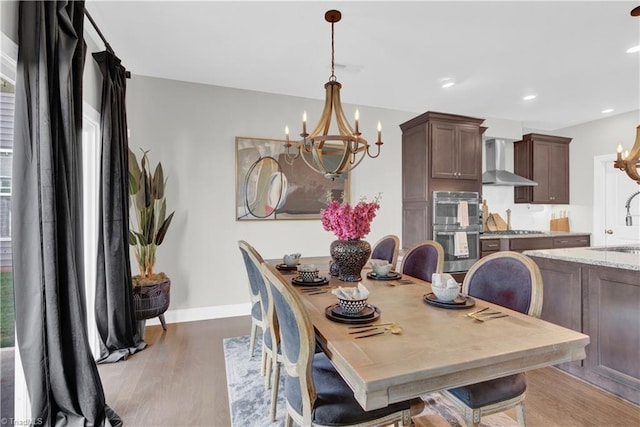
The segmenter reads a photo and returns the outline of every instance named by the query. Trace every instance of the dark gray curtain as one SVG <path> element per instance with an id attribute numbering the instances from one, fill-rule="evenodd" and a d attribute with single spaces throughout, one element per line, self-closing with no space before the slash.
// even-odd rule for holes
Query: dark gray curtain
<path id="1" fill-rule="evenodd" d="M 102 142 L 98 249 L 96 294 L 95 305 L 96 319 L 101 345 L 101 352 L 98 363 L 109 363 L 127 359 L 129 355 L 146 347 L 139 334 L 134 309 L 128 238 L 129 229 L 128 222 L 129 207 L 128 202 L 128 143 L 125 99 L 126 91 L 126 71 L 117 57 L 110 50 L 92 54 L 99 65 L 103 78 L 100 127 Z"/>
<path id="2" fill-rule="evenodd" d="M 84 1 L 26 1 L 19 4 L 19 43 L 13 168 L 12 223 L 13 266 L 17 339 L 32 409 L 31 422 L 38 425 L 57 426 L 73 425 L 96 426 L 120 425 L 121 421 L 106 405 L 102 385 L 88 343 L 87 334 L 83 276 L 81 150 L 82 102 L 82 77 L 85 53 L 83 34 Z"/>

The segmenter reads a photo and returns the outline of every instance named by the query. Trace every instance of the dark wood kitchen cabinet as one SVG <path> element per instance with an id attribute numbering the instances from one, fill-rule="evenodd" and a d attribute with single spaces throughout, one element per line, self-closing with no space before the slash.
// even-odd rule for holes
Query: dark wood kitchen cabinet
<path id="1" fill-rule="evenodd" d="M 403 218 L 402 247 L 407 248 L 423 240 L 432 239 L 432 191 L 465 191 L 482 192 L 482 135 L 486 128 L 482 127 L 483 119 L 429 111 L 399 125 L 402 131 L 402 184 Z"/>
<path id="2" fill-rule="evenodd" d="M 523 140 L 514 142 L 514 173 L 537 182 L 538 186 L 526 187 L 514 187 L 514 203 L 551 204 L 569 204 L 569 145 L 571 138 L 532 133 L 523 135 Z"/>
<path id="3" fill-rule="evenodd" d="M 440 179 L 461 179 L 475 181 L 481 180 L 482 166 L 480 160 L 482 155 L 481 146 L 481 135 L 479 131 L 479 125 L 462 123 L 452 123 L 448 121 L 434 121 L 431 125 L 431 178 Z"/>
<path id="4" fill-rule="evenodd" d="M 558 367 L 610 392 L 629 400 L 636 404 L 640 404 L 640 365 L 637 360 L 640 349 L 640 330 L 638 326 L 640 319 L 640 271 L 537 257 L 531 253 L 532 258 L 540 268 L 544 286 L 541 318 L 548 321 L 589 335 L 591 341 L 587 348 L 587 356 L 584 360 L 560 364 Z"/>

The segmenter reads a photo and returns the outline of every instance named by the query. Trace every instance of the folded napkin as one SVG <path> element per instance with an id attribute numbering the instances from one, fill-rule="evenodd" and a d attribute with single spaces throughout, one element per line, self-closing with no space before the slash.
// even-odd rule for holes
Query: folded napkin
<path id="1" fill-rule="evenodd" d="M 469 250 L 468 246 L 467 233 L 458 231 L 454 233 L 454 256 L 462 258 L 465 257 L 469 257 Z"/>
<path id="2" fill-rule="evenodd" d="M 368 298 L 369 294 L 368 290 L 362 283 L 358 283 L 358 287 L 339 287 L 332 290 L 332 294 L 336 295 L 338 298 L 346 300 L 359 300 Z"/>
<path id="3" fill-rule="evenodd" d="M 469 225 L 468 202 L 466 201 L 459 201 L 458 203 L 457 216 L 457 221 L 461 227 L 468 227 Z"/>

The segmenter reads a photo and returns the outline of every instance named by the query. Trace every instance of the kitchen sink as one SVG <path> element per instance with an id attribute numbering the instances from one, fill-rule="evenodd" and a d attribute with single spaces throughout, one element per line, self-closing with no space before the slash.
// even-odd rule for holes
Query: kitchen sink
<path id="1" fill-rule="evenodd" d="M 591 250 L 601 251 L 612 252 L 617 252 L 633 254 L 640 254 L 640 248 L 638 247 L 606 247 L 602 248 L 592 248 Z"/>

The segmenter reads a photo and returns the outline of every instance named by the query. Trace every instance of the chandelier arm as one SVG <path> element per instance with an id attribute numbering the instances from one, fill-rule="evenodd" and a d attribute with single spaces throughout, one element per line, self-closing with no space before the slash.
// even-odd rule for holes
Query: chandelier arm
<path id="1" fill-rule="evenodd" d="M 640 172 L 637 170 L 640 166 L 640 126 L 637 127 L 636 139 L 634 145 L 631 150 L 624 160 L 620 157 L 614 163 L 614 167 L 615 167 L 623 171 L 633 180 L 640 184 Z M 618 152 L 618 157 L 620 155 Z"/>
<path id="2" fill-rule="evenodd" d="M 333 112 L 334 106 L 334 102 L 332 93 L 333 91 L 332 89 L 335 84 L 339 85 L 341 84 L 329 82 L 325 84 L 325 102 L 323 110 L 320 118 L 316 126 L 309 136 L 312 139 L 319 135 L 328 134 L 330 127 L 331 121 L 331 117 Z"/>
<path id="3" fill-rule="evenodd" d="M 376 142 L 375 144 L 377 147 L 377 152 L 375 155 L 371 155 L 369 151 L 370 146 L 368 144 L 366 151 L 367 151 L 367 155 L 371 158 L 377 158 L 380 154 L 381 150 L 380 146 L 381 148 L 382 143 L 380 142 Z"/>
<path id="4" fill-rule="evenodd" d="M 343 170 L 345 171 L 342 172 L 348 172 L 350 171 L 359 165 L 365 157 L 364 153 L 362 153 L 357 161 L 351 162 L 349 162 L 349 167 Z M 354 152 L 354 156 L 355 158 L 355 154 Z"/>
<path id="5" fill-rule="evenodd" d="M 284 152 L 285 158 L 285 162 L 286 160 L 288 164 L 292 165 L 293 161 L 294 161 L 301 156 L 301 149 L 302 145 L 298 142 L 294 141 L 293 144 L 291 142 L 287 142 L 285 146 L 287 149 L 285 153 Z M 297 147 L 294 149 L 298 152 L 294 155 L 291 155 L 290 150 L 291 147 Z"/>
<path id="6" fill-rule="evenodd" d="M 335 110 L 335 114 L 338 127 L 340 134 L 348 136 L 356 135 L 348 120 L 346 116 L 342 107 L 340 93 L 340 87 L 335 87 L 333 93 L 333 101 Z"/>

